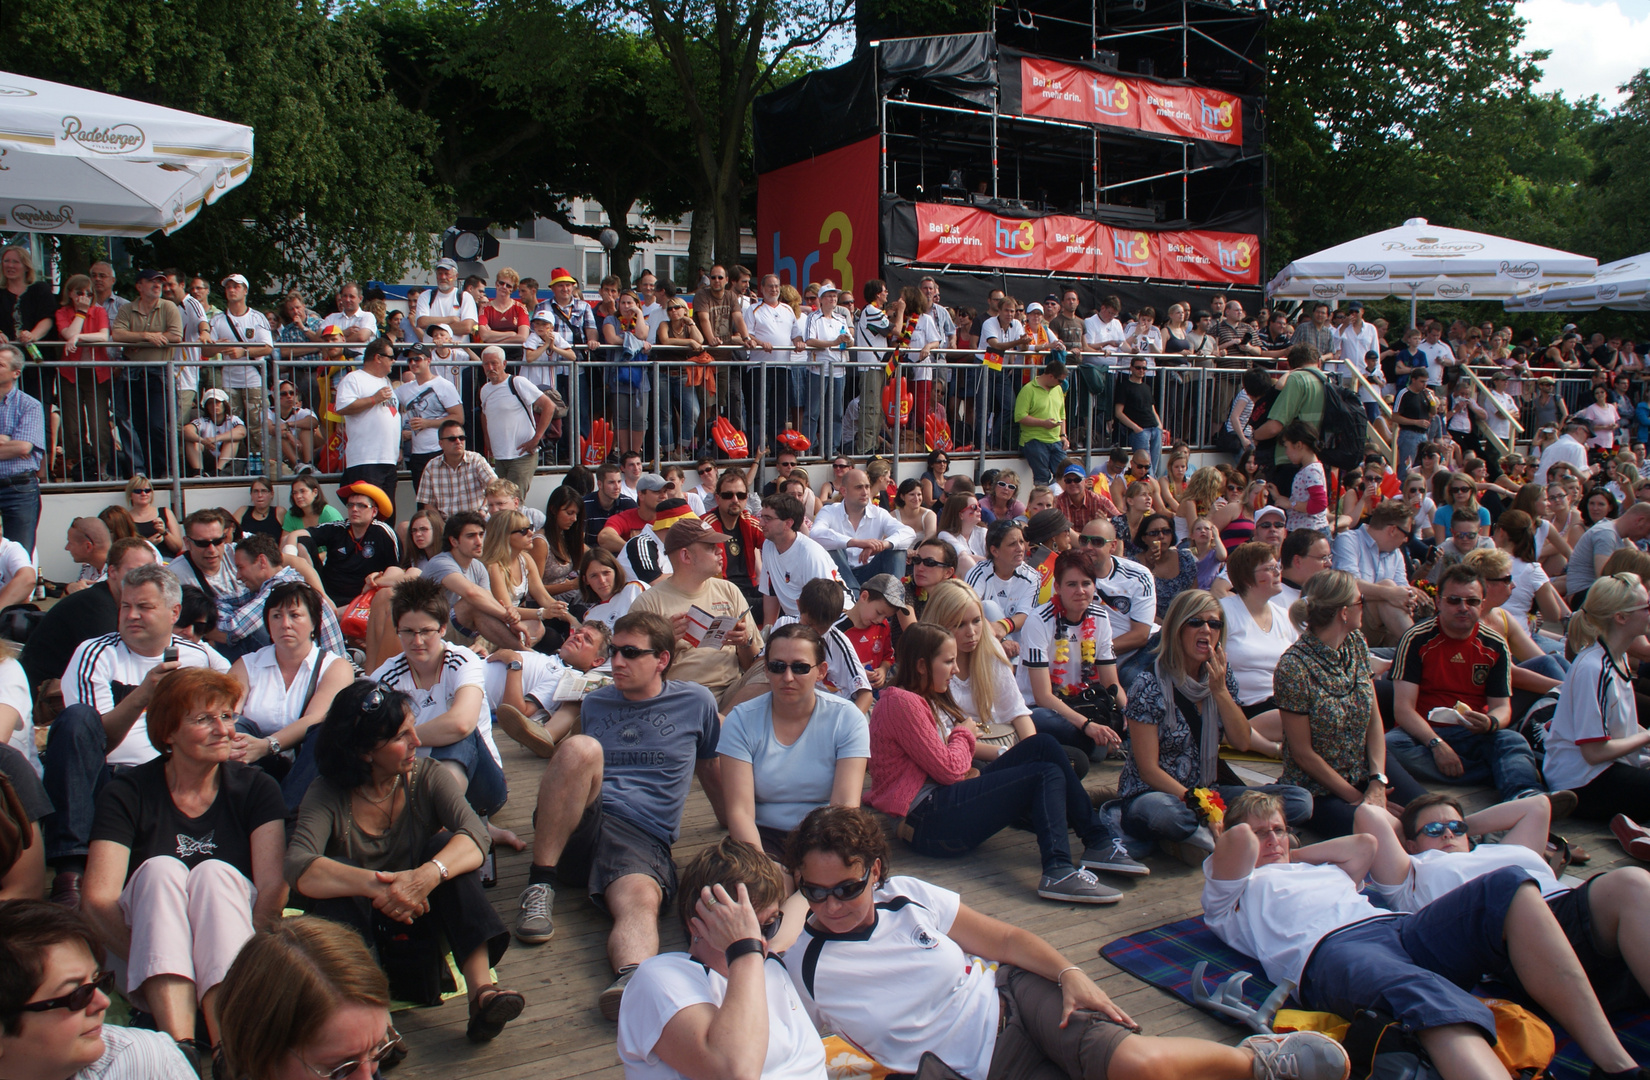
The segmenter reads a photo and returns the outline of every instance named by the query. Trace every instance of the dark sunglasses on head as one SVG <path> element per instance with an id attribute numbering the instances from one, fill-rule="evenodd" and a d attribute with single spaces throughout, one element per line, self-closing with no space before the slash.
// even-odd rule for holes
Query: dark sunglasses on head
<path id="1" fill-rule="evenodd" d="M 935 559 L 931 557 L 922 557 L 911 559 L 912 565 L 919 565 L 931 568 L 952 568 L 956 564 Z"/>
<path id="2" fill-rule="evenodd" d="M 777 660 L 768 660 L 765 665 L 768 672 L 775 675 L 783 674 L 787 669 L 794 675 L 803 676 L 814 670 L 817 664 L 798 661 L 788 662 Z"/>
<path id="3" fill-rule="evenodd" d="M 833 886 L 821 886 L 802 881 L 798 881 L 798 890 L 810 904 L 824 903 L 828 898 L 843 901 L 855 899 L 864 892 L 871 879 L 872 867 L 868 867 L 864 876 L 856 881 L 843 882 Z"/>
<path id="4" fill-rule="evenodd" d="M 659 650 L 644 648 L 631 645 L 614 645 L 611 651 L 628 660 L 635 660 L 644 655 L 649 656 L 657 655 Z"/>
<path id="5" fill-rule="evenodd" d="M 1198 617 L 1185 620 L 1184 626 L 1199 629 L 1207 627 L 1218 632 L 1226 627 L 1223 619 Z"/>
<path id="6" fill-rule="evenodd" d="M 24 1004 L 16 1007 L 19 1012 L 44 1012 L 56 1009 L 67 1009 L 74 1012 L 85 1011 L 89 1006 L 95 994 L 100 991 L 107 996 L 113 988 L 115 975 L 112 971 L 104 971 L 99 973 L 89 982 L 81 984 L 67 995 Z"/>
<path id="7" fill-rule="evenodd" d="M 1458 819 L 1446 822 L 1432 822 L 1420 827 L 1417 834 L 1436 839 L 1441 838 L 1448 832 L 1456 836 L 1463 836 L 1467 834 L 1467 827 L 1463 820 Z"/>
<path id="8" fill-rule="evenodd" d="M 203 548 L 223 546 L 227 541 L 227 536 L 220 536 L 216 538 L 202 539 L 189 537 L 190 544 Z"/>

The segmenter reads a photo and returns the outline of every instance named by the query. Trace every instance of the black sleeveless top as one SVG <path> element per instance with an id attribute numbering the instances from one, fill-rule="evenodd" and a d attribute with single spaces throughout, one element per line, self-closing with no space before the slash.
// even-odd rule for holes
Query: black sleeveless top
<path id="1" fill-rule="evenodd" d="M 279 541 L 283 533 L 284 514 L 273 506 L 269 509 L 267 517 L 261 521 L 255 518 L 250 507 L 238 523 L 238 531 L 242 536 L 258 533 L 268 535 Z"/>

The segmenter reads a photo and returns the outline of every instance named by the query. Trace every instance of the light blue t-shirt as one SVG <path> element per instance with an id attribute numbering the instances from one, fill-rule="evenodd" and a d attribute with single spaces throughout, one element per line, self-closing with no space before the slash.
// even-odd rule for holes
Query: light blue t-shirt
<path id="1" fill-rule="evenodd" d="M 581 705 L 581 732 L 597 740 L 604 748 L 604 768 L 601 794 L 603 813 L 631 822 L 671 845 L 678 838 L 684 805 L 698 760 L 713 759 L 718 750 L 719 722 L 715 699 L 702 684 L 667 680 L 659 696 L 641 701 L 628 701 L 615 685 L 590 692 Z"/>
<path id="2" fill-rule="evenodd" d="M 870 758 L 868 719 L 852 701 L 818 691 L 812 717 L 795 743 L 786 747 L 775 736 L 771 714 L 772 694 L 741 703 L 730 711 L 724 724 L 718 753 L 752 764 L 755 794 L 755 821 L 760 826 L 789 831 L 797 826 L 810 810 L 830 804 L 837 761 L 842 758 Z"/>

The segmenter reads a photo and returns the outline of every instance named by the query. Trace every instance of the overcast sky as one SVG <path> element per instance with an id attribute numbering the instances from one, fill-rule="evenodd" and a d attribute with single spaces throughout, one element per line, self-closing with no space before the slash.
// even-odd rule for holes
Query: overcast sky
<path id="1" fill-rule="evenodd" d="M 1526 21 L 1525 44 L 1550 50 L 1552 55 L 1544 62 L 1542 80 L 1536 86 L 1542 91 L 1560 90 L 1571 101 L 1598 94 L 1607 109 L 1621 103 L 1623 95 L 1616 89 L 1639 70 L 1650 66 L 1650 0 L 1520 0 L 1519 13 Z"/>

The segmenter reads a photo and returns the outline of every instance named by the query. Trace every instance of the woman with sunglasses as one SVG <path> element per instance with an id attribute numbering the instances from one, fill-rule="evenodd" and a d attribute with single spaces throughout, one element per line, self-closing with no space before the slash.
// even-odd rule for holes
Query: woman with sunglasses
<path id="1" fill-rule="evenodd" d="M 1451 520 L 1457 515 L 1476 517 L 1479 522 L 1481 536 L 1490 531 L 1491 517 L 1489 511 L 1481 506 L 1476 497 L 1477 487 L 1472 477 L 1465 472 L 1455 472 L 1449 474 L 1444 484 L 1444 500 L 1440 501 L 1433 517 L 1433 537 L 1435 544 L 1442 546 L 1448 539 Z"/>
<path id="2" fill-rule="evenodd" d="M 1087 866 L 1139 873 L 1145 870 L 1122 853 L 1110 828 L 1097 813 L 1060 743 L 1051 735 L 1038 734 L 1018 742 L 993 760 L 975 764 L 978 723 L 963 713 L 950 690 L 957 668 L 957 642 L 949 631 L 921 621 L 904 632 L 897 647 L 894 684 L 883 690 L 871 715 L 871 786 L 864 799 L 869 805 L 897 819 L 896 833 L 922 855 L 940 858 L 960 857 L 1007 827 L 1027 827 L 1036 835 L 1043 869 L 1036 893 L 1042 898 L 1071 903 L 1116 903 L 1123 894 L 1099 883 Z M 1085 844 L 1080 866 L 1072 857 L 1068 833 L 1074 829 Z"/>
<path id="3" fill-rule="evenodd" d="M 278 783 L 266 772 L 231 759 L 236 750 L 235 711 L 243 689 L 231 676 L 204 668 L 186 668 L 163 677 L 156 686 L 147 712 L 148 734 L 160 756 L 112 777 L 99 796 L 86 865 L 81 908 L 111 953 L 125 961 L 123 990 L 131 1002 L 199 1061 L 210 1059 L 209 1049 L 195 1042 L 197 1011 L 204 1013 L 209 1040 L 215 1045 L 219 1036 L 218 986 L 238 951 L 258 926 L 278 923 L 287 895 L 280 868 L 285 842 L 285 806 Z"/>
<path id="4" fill-rule="evenodd" d="M 643 961 L 629 980 L 618 1015 L 617 1052 L 630 1080 L 717 1080 L 754 1076 L 823 1080 L 828 1074 L 821 1039 L 777 955 L 775 937 L 807 911 L 800 901 L 790 918 L 779 907 L 790 889 L 778 867 L 756 847 L 730 836 L 701 851 L 682 872 L 676 904 L 689 951 L 660 953 Z"/>
<path id="5" fill-rule="evenodd" d="M 921 483 L 913 477 L 901 482 L 897 490 L 893 512 L 900 523 L 913 530 L 920 540 L 930 538 L 936 534 L 938 523 L 935 511 L 923 504 Z"/>
<path id="6" fill-rule="evenodd" d="M 516 608 L 524 612 L 521 628 L 534 643 L 542 639 L 549 622 L 565 620 L 568 614 L 567 604 L 551 596 L 545 586 L 536 560 L 529 555 L 534 539 L 534 531 L 527 516 L 519 510 L 505 510 L 492 514 L 485 529 L 481 559 L 488 571 L 492 595 L 505 609 Z"/>
<path id="7" fill-rule="evenodd" d="M 869 728 L 863 712 L 849 699 L 815 689 L 827 672 L 825 644 L 816 632 L 800 622 L 776 628 L 767 639 L 763 660 L 771 692 L 737 705 L 728 712 L 717 747 L 720 757 L 729 835 L 768 854 L 775 862 L 782 858 L 785 838 L 810 810 L 823 805 L 859 806 L 870 750 Z"/>
<path id="8" fill-rule="evenodd" d="M 115 973 L 100 969 L 105 947 L 81 914 L 36 898 L 0 904 L 0 1054 L 6 1063 L 5 1076 L 29 1080 L 198 1080 L 200 1062 L 188 1060 L 171 1038 L 164 1033 L 104 1023 L 115 981 Z"/>
<path id="9" fill-rule="evenodd" d="M 845 474 L 854 467 L 852 461 L 845 456 L 839 455 L 833 460 L 829 477 L 822 482 L 816 493 L 821 506 L 840 500 Z M 904 499 L 899 499 L 901 506 Z"/>
<path id="10" fill-rule="evenodd" d="M 1125 558 L 1138 559 L 1140 550 L 1136 537 L 1147 515 L 1151 513 L 1155 502 L 1155 488 L 1148 480 L 1131 480 L 1125 488 L 1121 513 L 1112 519 L 1118 536 L 1123 541 Z M 1142 465 L 1149 470 L 1149 462 L 1132 462 L 1130 466 L 1131 471 Z"/>
<path id="11" fill-rule="evenodd" d="M 478 873 L 490 844 L 488 829 L 467 800 L 464 782 L 440 761 L 422 755 L 412 696 L 368 680 L 358 680 L 337 695 L 323 722 L 315 753 L 319 776 L 304 798 L 285 860 L 285 877 L 309 913 L 344 925 L 371 941 L 376 916 L 443 935 L 468 986 L 470 1018 L 466 1034 L 473 1043 L 492 1040 L 524 1007 L 522 994 L 497 987 L 490 974 L 509 946 L 509 934 L 487 897 Z"/>
<path id="12" fill-rule="evenodd" d="M 1222 784 L 1219 779 L 1219 748 L 1223 740 L 1241 753 L 1251 748 L 1252 732 L 1244 710 L 1238 703 L 1239 683 L 1226 654 L 1227 628 L 1222 603 L 1200 589 L 1181 593 L 1170 606 L 1154 651 L 1156 662 L 1132 683 L 1126 714 L 1130 750 L 1119 783 L 1123 827 L 1137 839 L 1185 844 L 1209 854 L 1222 827 L 1218 812 L 1197 797 L 1199 792 L 1214 791 L 1228 805 L 1247 789 L 1241 784 Z M 1271 784 L 1258 789 L 1282 798 L 1286 822 L 1297 827 L 1311 818 L 1312 796 L 1301 787 Z"/>
<path id="13" fill-rule="evenodd" d="M 1371 891 L 1383 897 L 1393 910 L 1414 913 L 1467 882 L 1512 865 L 1530 873 L 1579 959 L 1606 1014 L 1650 1007 L 1650 997 L 1634 972 L 1650 971 L 1650 877 L 1636 867 L 1605 871 L 1573 889 L 1557 880 L 1564 864 L 1552 865 L 1548 852 L 1551 805 L 1548 796 L 1534 796 L 1497 804 L 1467 816 L 1455 795 L 1427 794 L 1408 804 L 1395 827 L 1389 816 L 1358 810 L 1356 832 L 1375 837 L 1378 847 L 1369 877 Z M 1502 833 L 1499 843 L 1473 842 L 1488 833 Z"/>
<path id="14" fill-rule="evenodd" d="M 352 1080 L 365 1068 L 373 1078 L 407 1058 L 407 1048 L 391 1022 L 389 982 L 358 935 L 326 918 L 302 917 L 285 920 L 272 930 L 256 934 L 243 949 L 224 980 L 222 1063 L 217 1075 L 225 1080 Z"/>
<path id="15" fill-rule="evenodd" d="M 1013 469 L 999 470 L 987 493 L 987 498 L 981 505 L 982 522 L 988 526 L 998 520 L 1015 520 L 1027 513 L 1027 505 L 1017 499 L 1021 479 Z"/>
<path id="16" fill-rule="evenodd" d="M 1561 687 L 1559 703 L 1548 728 L 1543 773 L 1549 789 L 1574 791 L 1581 801 L 1575 813 L 1589 820 L 1609 820 L 1613 833 L 1632 857 L 1650 862 L 1650 832 L 1641 823 L 1650 804 L 1650 733 L 1640 724 L 1627 649 L 1650 628 L 1650 598 L 1637 574 L 1619 573 L 1597 579 L 1570 622 L 1568 646 L 1576 655 Z"/>
<path id="17" fill-rule="evenodd" d="M 126 484 L 125 492 L 128 502 L 128 510 L 137 535 L 151 542 L 169 558 L 181 553 L 184 545 L 181 528 L 177 519 L 167 506 L 157 505 L 154 486 L 147 476 L 136 474 Z"/>
<path id="18" fill-rule="evenodd" d="M 937 526 L 937 537 L 951 545 L 958 555 L 958 570 L 965 575 L 979 562 L 986 558 L 986 541 L 987 527 L 981 523 L 981 511 L 978 499 L 973 494 L 956 494 L 946 498 Z"/>
<path id="19" fill-rule="evenodd" d="M 1161 619 L 1166 613 L 1170 602 L 1183 590 L 1196 587 L 1198 566 L 1192 553 L 1176 544 L 1174 521 L 1168 514 L 1158 512 L 1145 515 L 1133 537 L 1138 554 L 1134 558 L 1153 573 L 1156 592 L 1157 617 Z"/>
<path id="20" fill-rule="evenodd" d="M 1149 1076 L 1163 1080 L 1276 1080 L 1279 1054 L 1289 1055 L 1296 1080 L 1339 1080 L 1346 1068 L 1345 1053 L 1325 1035 L 1254 1036 L 1235 1048 L 1204 1040 L 1142 1037 L 1136 1024 L 1081 969 L 1043 938 L 970 908 L 956 893 L 908 876 L 893 876 L 889 847 L 877 818 L 861 809 L 826 808 L 812 812 L 790 838 L 786 859 L 811 910 L 797 943 L 785 953 L 785 965 L 809 1012 L 894 1073 L 930 1074 L 922 1059 L 934 1055 L 955 1074 L 971 1078 L 1032 1075 L 1079 1078 Z"/>
<path id="21" fill-rule="evenodd" d="M 957 577 L 957 551 L 947 542 L 936 538 L 919 542 L 908 561 L 907 600 L 908 611 L 895 611 L 894 637 L 896 645 L 900 633 L 921 618 L 928 599 L 934 590 L 942 584 Z"/>
<path id="22" fill-rule="evenodd" d="M 1307 581 L 1300 598 L 1289 607 L 1289 620 L 1303 632 L 1283 654 L 1274 673 L 1274 696 L 1281 718 L 1284 768 L 1280 782 L 1306 789 L 1313 797 L 1311 828 L 1326 839 L 1351 834 L 1355 809 L 1363 803 L 1397 808 L 1426 792 L 1395 759 L 1389 759 L 1373 679 L 1368 647 L 1362 632 L 1364 609 L 1357 579 L 1343 570 L 1320 570 Z"/>

